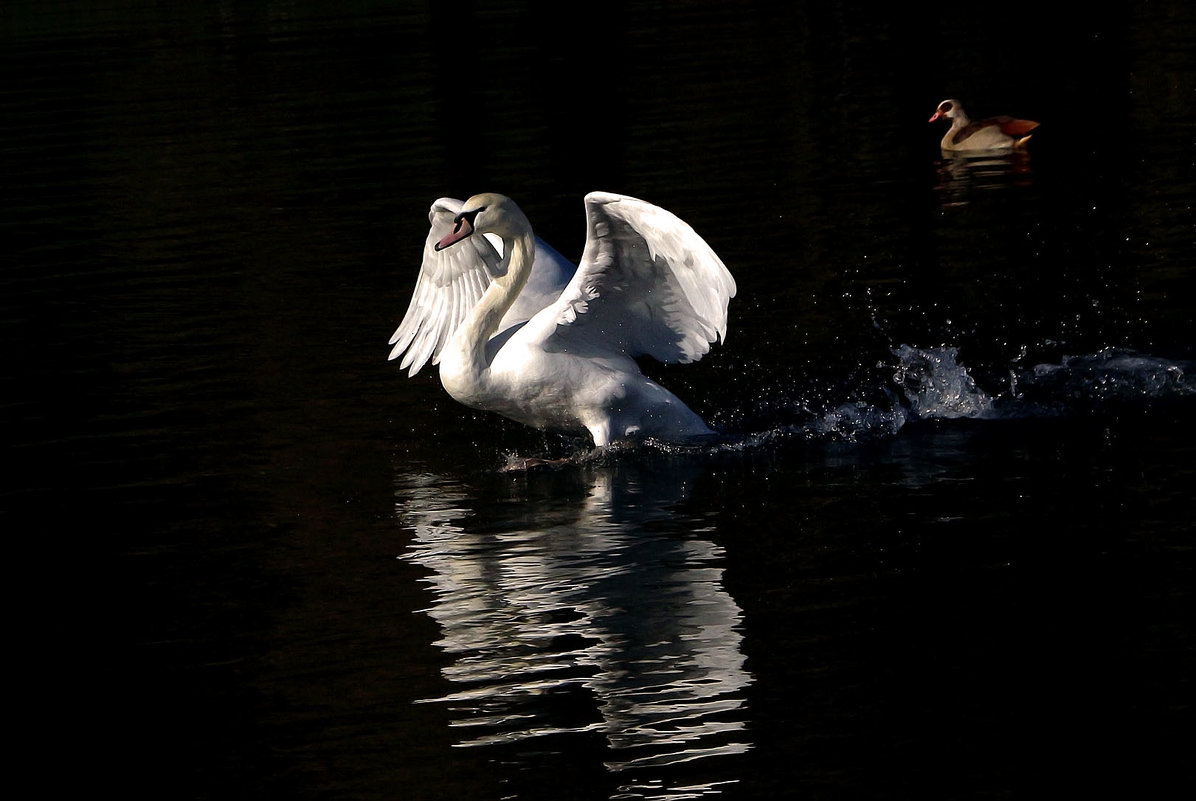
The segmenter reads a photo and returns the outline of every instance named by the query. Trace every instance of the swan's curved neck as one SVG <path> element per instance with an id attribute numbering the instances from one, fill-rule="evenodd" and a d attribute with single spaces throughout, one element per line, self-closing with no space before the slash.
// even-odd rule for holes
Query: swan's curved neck
<path id="1" fill-rule="evenodd" d="M 488 367 L 486 356 L 486 343 L 497 332 L 500 322 L 525 287 L 530 275 L 535 256 L 534 237 L 530 230 L 507 242 L 508 268 L 504 274 L 495 278 L 476 305 L 469 312 L 452 337 L 446 348 L 455 351 L 454 355 L 459 361 L 457 369 L 463 368 L 467 374 L 477 376 Z"/>

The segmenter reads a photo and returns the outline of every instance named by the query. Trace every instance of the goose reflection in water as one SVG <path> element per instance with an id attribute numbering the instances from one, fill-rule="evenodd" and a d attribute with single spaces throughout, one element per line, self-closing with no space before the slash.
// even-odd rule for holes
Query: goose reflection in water
<path id="1" fill-rule="evenodd" d="M 1033 173 L 1029 153 L 1021 150 L 1014 151 L 960 154 L 951 154 L 944 152 L 942 160 L 936 163 L 936 189 L 941 195 L 943 204 L 947 206 L 961 206 L 970 202 L 972 191 L 1000 189 L 1030 186 L 1033 182 Z"/>
<path id="2" fill-rule="evenodd" d="M 465 489 L 429 475 L 400 478 L 398 516 L 416 535 L 405 557 L 427 568 L 434 601 L 427 613 L 440 624 L 444 637 L 436 644 L 453 659 L 442 672 L 459 690 L 424 702 L 449 704 L 462 731 L 461 746 L 479 746 L 593 732 L 605 736 L 602 760 L 610 771 L 671 765 L 748 751 L 744 691 L 751 680 L 741 651 L 740 610 L 722 586 L 722 549 L 694 532 L 695 523 L 668 508 L 683 498 L 690 476 L 679 470 L 642 471 L 625 466 L 581 468 L 576 472 L 524 476 L 529 497 L 506 508 L 473 512 Z"/>

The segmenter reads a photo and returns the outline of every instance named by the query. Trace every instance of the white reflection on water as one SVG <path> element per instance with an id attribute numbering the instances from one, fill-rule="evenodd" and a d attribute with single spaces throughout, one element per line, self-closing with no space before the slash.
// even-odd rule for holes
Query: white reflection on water
<path id="1" fill-rule="evenodd" d="M 571 468 L 568 473 L 511 478 L 513 489 L 530 493 L 496 509 L 470 509 L 470 493 L 458 484 L 430 475 L 400 476 L 397 505 L 400 521 L 415 532 L 407 558 L 427 568 L 433 604 L 425 611 L 440 624 L 444 637 L 436 644 L 453 659 L 442 671 L 458 690 L 423 702 L 448 704 L 461 732 L 460 746 L 484 746 L 558 735 L 596 734 L 605 738 L 602 759 L 610 770 L 673 764 L 748 751 L 744 691 L 751 680 L 741 651 L 740 610 L 722 585 L 722 548 L 700 536 L 701 521 L 683 518 L 668 508 L 683 498 L 689 482 L 684 470 L 651 471 L 626 466 Z"/>

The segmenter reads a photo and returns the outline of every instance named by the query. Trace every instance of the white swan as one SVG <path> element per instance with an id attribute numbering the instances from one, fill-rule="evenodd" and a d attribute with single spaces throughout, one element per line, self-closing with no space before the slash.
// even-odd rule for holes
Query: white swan
<path id="1" fill-rule="evenodd" d="M 588 431 L 597 447 L 616 440 L 649 437 L 674 442 L 715 433 L 674 394 L 644 376 L 633 358 L 646 355 L 665 363 L 694 362 L 726 335 L 728 302 L 736 293 L 735 281 L 719 257 L 693 229 L 668 211 L 634 198 L 596 191 L 584 197 L 589 231 L 582 261 L 570 278 L 568 263 L 535 236 L 525 215 L 509 197 L 482 193 L 463 203 L 443 197 L 432 205 L 424 259 L 409 308 L 392 339 L 391 360 L 406 352 L 401 364 L 413 375 L 429 360 L 440 365 L 441 383 L 453 398 L 466 406 L 498 413 L 535 428 L 566 432 Z"/>

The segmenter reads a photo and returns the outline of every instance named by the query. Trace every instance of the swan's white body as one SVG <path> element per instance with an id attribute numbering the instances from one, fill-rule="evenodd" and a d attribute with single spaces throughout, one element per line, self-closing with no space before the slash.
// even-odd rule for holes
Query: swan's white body
<path id="1" fill-rule="evenodd" d="M 947 152 L 1008 150 L 1023 147 L 1030 138 L 1027 134 L 1038 126 L 1037 122 L 1005 116 L 999 116 L 977 121 L 970 120 L 959 101 L 950 98 L 941 102 L 928 121 L 932 123 L 940 119 L 948 119 L 952 124 L 942 139 L 940 145 L 942 150 Z"/>
<path id="2" fill-rule="evenodd" d="M 735 282 L 719 258 L 692 228 L 669 212 L 635 198 L 593 192 L 585 198 L 589 234 L 582 261 L 570 278 L 568 263 L 535 237 L 525 216 L 510 198 L 494 194 L 478 195 L 463 203 L 449 199 L 436 200 L 428 216 L 432 225 L 411 305 L 393 338 L 392 359 L 407 351 L 402 364 L 413 375 L 430 359 L 439 363 L 442 384 L 452 397 L 466 406 L 498 413 L 535 428 L 559 431 L 588 431 L 598 447 L 620 439 L 650 437 L 674 442 L 714 434 L 704 421 L 673 394 L 643 375 L 633 358 L 647 354 L 664 363 L 692 362 L 726 335 L 728 302 L 736 292 Z"/>

